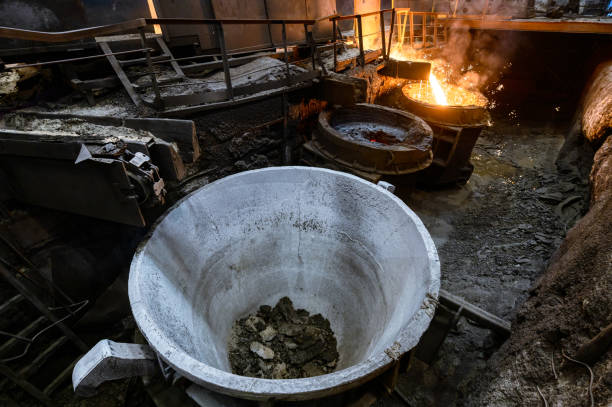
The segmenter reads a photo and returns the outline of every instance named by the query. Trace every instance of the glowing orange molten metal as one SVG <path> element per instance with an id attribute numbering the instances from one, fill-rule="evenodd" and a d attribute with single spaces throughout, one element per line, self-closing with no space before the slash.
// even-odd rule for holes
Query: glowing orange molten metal
<path id="1" fill-rule="evenodd" d="M 418 81 L 406 84 L 402 89 L 405 96 L 418 101 L 431 104 L 446 106 L 476 106 L 483 107 L 487 105 L 488 101 L 486 97 L 479 92 L 473 91 L 443 82 L 441 83 L 433 73 L 431 73 L 428 81 Z"/>
<path id="2" fill-rule="evenodd" d="M 471 89 L 464 87 L 451 84 L 444 80 L 438 78 L 448 78 L 448 73 L 450 68 L 444 61 L 433 59 L 422 51 L 409 48 L 405 48 L 401 49 L 397 47 L 391 51 L 391 58 L 398 60 L 423 61 L 432 63 L 432 69 L 428 81 L 414 81 L 405 85 L 402 89 L 405 96 L 422 102 L 436 105 L 449 106 L 472 106 L 485 107 L 488 102 L 487 98 L 481 93 L 475 90 L 471 90 L 474 86 L 467 86 Z"/>
<path id="3" fill-rule="evenodd" d="M 429 80 L 435 100 L 436 104 L 443 105 L 448 105 L 448 101 L 446 97 L 445 93 L 440 84 L 438 80 L 432 72 L 430 72 Z"/>

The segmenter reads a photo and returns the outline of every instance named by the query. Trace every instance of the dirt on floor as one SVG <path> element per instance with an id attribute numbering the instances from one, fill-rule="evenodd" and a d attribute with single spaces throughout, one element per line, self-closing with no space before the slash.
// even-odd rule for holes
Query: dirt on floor
<path id="1" fill-rule="evenodd" d="M 553 253 L 573 224 L 588 209 L 588 179 L 577 176 L 578 172 L 560 171 L 556 163 L 557 155 L 563 144 L 568 124 L 557 126 L 497 118 L 493 126 L 483 131 L 474 149 L 471 160 L 474 166 L 474 173 L 466 185 L 434 190 L 416 190 L 404 195 L 403 199 L 423 220 L 436 244 L 441 262 L 442 288 L 510 322 L 515 318 L 520 305 L 528 298 L 531 287 L 546 268 Z M 473 390 L 467 384 L 478 379 L 488 370 L 487 362 L 504 341 L 492 333 L 462 318 L 443 344 L 436 360 L 429 366 L 418 361 L 400 378 L 399 389 L 415 406 L 443 406 L 472 405 L 467 400 Z M 379 406 L 396 406 L 398 402 L 389 397 L 379 401 Z"/>
<path id="2" fill-rule="evenodd" d="M 311 315 L 304 309 L 295 310 L 292 301 L 287 297 L 282 297 L 274 307 L 262 305 L 257 312 L 235 322 L 229 344 L 229 358 L 233 373 L 253 377 L 276 379 L 303 378 L 322 375 L 334 371 L 338 360 L 337 341 L 331 329 L 329 321 L 320 314 Z"/>
<path id="3" fill-rule="evenodd" d="M 568 233 L 563 243 L 555 253 L 547 271 L 537 283 L 530 293 L 530 297 L 522 307 L 513 324 L 513 334 L 488 364 L 484 376 L 471 382 L 467 405 L 532 405 L 541 404 L 576 406 L 585 405 L 608 406 L 612 403 L 612 353 L 610 349 L 610 333 L 612 329 L 612 257 L 610 253 L 610 232 L 612 228 L 612 194 L 608 193 L 599 197 L 593 204 L 589 212 Z M 597 153 L 593 169 L 599 178 L 605 178 L 608 183 L 612 180 L 612 155 Z M 608 337 L 594 346 L 593 338 L 599 335 Z M 609 138 L 607 143 L 612 147 L 612 142 Z"/>

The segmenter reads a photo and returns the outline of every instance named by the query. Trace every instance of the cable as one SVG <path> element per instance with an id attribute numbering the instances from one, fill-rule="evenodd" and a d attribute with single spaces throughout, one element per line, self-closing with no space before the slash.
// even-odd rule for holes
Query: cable
<path id="1" fill-rule="evenodd" d="M 0 334 L 8 336 L 28 343 L 22 353 L 18 355 L 8 358 L 0 359 L 0 363 L 5 363 L 13 361 L 21 358 L 27 354 L 34 341 L 45 332 L 60 323 L 64 321 L 70 317 L 84 308 L 89 302 L 89 300 L 83 300 L 83 301 L 71 304 L 65 307 L 61 307 L 49 308 L 51 310 L 56 309 L 67 308 L 71 307 L 78 306 L 77 310 L 72 313 L 67 315 L 44 328 L 34 335 L 31 339 L 18 336 L 4 331 L 0 331 Z"/>

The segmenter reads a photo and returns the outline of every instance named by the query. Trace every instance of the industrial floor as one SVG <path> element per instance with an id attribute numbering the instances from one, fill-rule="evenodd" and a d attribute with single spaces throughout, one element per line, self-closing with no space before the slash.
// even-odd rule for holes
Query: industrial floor
<path id="1" fill-rule="evenodd" d="M 586 204 L 587 184 L 572 173 L 559 173 L 555 162 L 568 126 L 520 122 L 516 119 L 496 118 L 493 126 L 483 131 L 472 154 L 474 173 L 465 185 L 434 189 L 399 190 L 395 191 L 421 218 L 432 235 L 440 256 L 443 288 L 492 313 L 510 321 L 527 296 L 531 286 L 544 270 L 551 255 Z M 485 368 L 486 359 L 500 346 L 500 338 L 462 318 L 444 343 L 435 362 L 430 367 L 417 361 L 400 377 L 399 390 L 415 406 L 440 405 L 448 406 L 462 405 L 464 387 Z M 58 395 L 58 401 L 64 406 L 153 406 L 153 402 L 144 390 L 139 378 L 103 385 L 98 396 L 91 399 L 76 399 L 68 385 Z M 22 394 L 2 395 L 0 402 L 4 405 L 28 405 Z M 394 395 L 380 399 L 377 406 L 400 406 L 405 404 Z M 182 405 L 167 395 L 155 399 L 161 406 Z M 108 337 L 111 332 L 101 332 L 100 337 Z"/>

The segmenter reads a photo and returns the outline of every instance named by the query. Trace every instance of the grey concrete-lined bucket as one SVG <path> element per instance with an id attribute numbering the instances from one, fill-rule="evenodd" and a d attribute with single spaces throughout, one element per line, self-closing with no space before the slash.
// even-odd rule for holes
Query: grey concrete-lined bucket
<path id="1" fill-rule="evenodd" d="M 76 390 L 91 390 L 104 380 L 155 370 L 155 355 L 192 382 L 210 390 L 239 398 L 301 400 L 326 396 L 357 386 L 381 373 L 403 354 L 416 345 L 433 317 L 439 286 L 439 260 L 432 240 L 419 218 L 398 198 L 383 188 L 349 174 L 319 168 L 297 167 L 278 167 L 240 173 L 209 184 L 181 200 L 155 225 L 148 240 L 141 245 L 133 259 L 129 279 L 129 295 L 134 317 L 151 348 L 102 341 L 75 366 L 73 381 Z M 335 373 L 310 378 L 272 380 L 239 376 L 231 373 L 228 357 L 228 340 L 233 322 L 257 309 L 262 304 L 274 305 L 282 296 L 289 296 L 296 306 L 328 318 L 338 340 L 339 364 Z"/>

